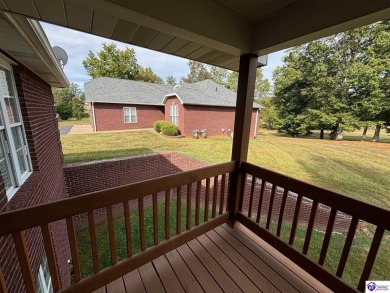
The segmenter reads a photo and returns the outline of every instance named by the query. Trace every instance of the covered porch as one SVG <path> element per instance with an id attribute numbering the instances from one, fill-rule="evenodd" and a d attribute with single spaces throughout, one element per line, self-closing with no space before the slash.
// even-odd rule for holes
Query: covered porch
<path id="1" fill-rule="evenodd" d="M 4 0 L 0 2 L 0 9 L 16 18 L 33 18 L 186 58 L 239 71 L 237 101 L 231 162 L 225 163 L 54 202 L 0 214 L 0 237 L 12 237 L 26 291 L 36 292 L 25 232 L 40 236 L 45 249 L 54 292 L 71 292 L 188 291 L 201 289 L 205 291 L 302 291 L 330 291 L 348 292 L 363 291 L 377 259 L 378 252 L 390 229 L 390 211 L 294 179 L 247 163 L 247 156 L 256 71 L 262 60 L 259 56 L 348 29 L 390 17 L 389 3 L 385 0 L 370 2 L 364 0 L 328 1 L 274 1 L 270 4 L 250 0 L 244 7 L 233 1 L 175 1 L 67 0 L 63 1 L 27 0 L 22 1 Z M 354 286 L 348 284 L 342 277 L 348 262 L 353 241 L 361 223 L 369 225 L 371 241 L 370 247 Z M 52 224 L 59 221 L 66 224 L 68 246 L 63 248 L 70 251 L 74 282 L 69 286 L 63 286 L 59 277 L 57 260 L 51 234 Z M 93 274 L 83 274 L 74 222 L 81 214 L 87 219 Z M 335 272 L 324 267 L 335 230 L 341 218 L 346 219 L 348 223 Z M 106 215 L 110 265 L 102 267 L 99 261 L 99 239 L 95 224 L 97 212 Z M 324 235 L 315 254 L 311 245 L 319 215 L 325 211 L 327 216 L 320 224 Z M 117 231 L 113 212 L 118 206 L 122 209 L 123 230 Z M 0 269 L 0 292 L 7 292 L 7 284 Z M 124 234 L 124 247 L 118 247 L 116 240 L 119 233 Z M 134 214 L 137 219 L 137 232 L 133 231 Z M 303 234 L 301 244 L 297 244 L 297 233 Z M 117 256 L 120 248 L 125 248 L 126 255 Z M 139 243 L 139 249 L 134 251 L 134 242 Z M 163 225 L 163 237 L 159 231 L 159 225 Z M 145 206 L 145 202 L 151 202 L 150 210 Z M 175 218 L 174 226 L 170 220 L 170 214 Z M 151 220 L 152 225 L 146 225 L 146 219 Z"/>

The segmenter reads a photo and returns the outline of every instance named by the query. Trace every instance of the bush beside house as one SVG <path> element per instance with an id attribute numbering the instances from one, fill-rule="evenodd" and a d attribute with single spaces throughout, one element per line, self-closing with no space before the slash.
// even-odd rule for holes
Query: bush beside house
<path id="1" fill-rule="evenodd" d="M 157 133 L 161 133 L 167 136 L 176 136 L 179 134 L 179 130 L 177 126 L 174 124 L 168 121 L 162 120 L 158 120 L 153 123 L 153 127 L 154 129 Z"/>

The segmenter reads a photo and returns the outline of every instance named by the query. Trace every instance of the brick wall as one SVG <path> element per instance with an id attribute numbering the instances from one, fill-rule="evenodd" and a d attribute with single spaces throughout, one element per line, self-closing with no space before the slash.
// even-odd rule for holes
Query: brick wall
<path id="1" fill-rule="evenodd" d="M 63 162 L 58 127 L 51 88 L 48 84 L 26 68 L 20 65 L 14 67 L 14 75 L 30 153 L 33 167 L 33 172 L 12 198 L 7 202 L 3 181 L 0 175 L 0 212 L 7 211 L 60 199 L 65 197 L 65 185 L 62 168 Z M 0 238 L 0 263 L 10 292 L 24 292 L 24 287 L 11 237 Z M 69 274 L 67 262 L 69 254 L 65 227 L 65 223 L 60 221 L 50 225 L 55 249 L 58 259 L 61 281 L 64 286 L 69 285 Z M 26 231 L 25 235 L 31 261 L 34 279 L 36 277 L 43 252 L 42 237 L 37 229 Z"/>
<path id="2" fill-rule="evenodd" d="M 184 156 L 174 152 L 163 152 L 143 155 L 125 158 L 114 159 L 82 163 L 69 164 L 64 167 L 64 173 L 68 196 L 74 196 L 120 186 L 154 178 L 168 175 L 209 165 L 204 162 Z"/>
<path id="3" fill-rule="evenodd" d="M 179 106 L 179 124 L 178 126 L 181 134 L 191 138 L 193 134 L 193 130 L 197 129 L 199 130 L 206 129 L 209 136 L 229 136 L 229 138 L 234 131 L 235 108 L 227 107 L 198 106 L 194 105 L 182 105 L 179 99 L 176 96 L 167 98 L 165 105 L 165 120 L 170 121 L 170 106 L 174 104 Z M 252 114 L 250 136 L 254 137 L 256 117 L 257 110 L 253 110 Z"/>
<path id="4" fill-rule="evenodd" d="M 83 163 L 69 164 L 64 167 L 64 172 L 68 196 L 74 196 L 129 184 L 194 169 L 209 165 L 204 162 L 184 156 L 174 152 L 162 152 L 131 157 L 98 161 Z M 87 214 L 82 214 L 73 217 L 76 229 L 79 230 L 87 227 Z M 106 209 L 100 209 L 94 211 L 95 223 L 106 221 Z M 113 206 L 113 216 L 119 216 L 123 214 L 123 206 L 120 204 Z M 137 201 L 133 199 L 130 203 L 130 209 L 135 210 L 138 208 Z M 151 203 L 151 197 L 147 197 L 144 204 L 147 208 Z M 162 191 L 159 195 L 159 200 L 163 199 L 164 194 Z M 171 196 L 175 196 L 175 191 L 174 189 Z M 186 192 L 184 187 L 182 195 Z"/>
<path id="5" fill-rule="evenodd" d="M 157 120 L 164 120 L 164 108 L 161 106 L 135 105 L 122 104 L 94 103 L 95 112 L 96 118 L 96 127 L 97 131 L 120 130 L 138 129 L 147 128 L 153 128 L 153 122 Z M 123 107 L 136 107 L 137 119 L 137 123 L 124 123 Z M 90 118 L 93 119 L 93 114 Z"/>

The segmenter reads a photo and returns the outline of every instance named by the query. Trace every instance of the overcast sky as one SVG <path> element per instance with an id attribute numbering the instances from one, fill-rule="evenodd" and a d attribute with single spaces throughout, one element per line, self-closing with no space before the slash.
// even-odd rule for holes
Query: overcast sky
<path id="1" fill-rule="evenodd" d="M 95 53 L 101 49 L 104 42 L 114 42 L 118 48 L 123 49 L 126 47 L 134 48 L 138 64 L 144 67 L 151 67 L 154 72 L 165 80 L 167 76 L 171 74 L 179 81 L 181 77 L 186 75 L 189 70 L 186 59 L 166 54 L 143 48 L 122 43 L 65 28 L 41 22 L 41 24 L 52 46 L 60 46 L 67 52 L 69 60 L 64 69 L 69 81 L 78 84 L 83 91 L 84 83 L 91 80 L 82 64 L 87 55 L 90 50 Z M 263 68 L 264 75 L 271 81 L 273 69 L 282 64 L 281 58 L 284 52 L 277 52 L 269 55 L 268 62 L 268 66 Z"/>

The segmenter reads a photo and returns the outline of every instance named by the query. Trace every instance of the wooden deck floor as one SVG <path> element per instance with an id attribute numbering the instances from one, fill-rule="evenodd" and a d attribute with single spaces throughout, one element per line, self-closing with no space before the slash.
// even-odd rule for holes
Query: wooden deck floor
<path id="1" fill-rule="evenodd" d="M 131 292 L 203 292 L 285 292 L 327 292 L 330 290 L 320 283 L 249 231 L 243 226 L 232 228 L 227 225 L 223 225 L 166 254 L 96 291 L 96 293 Z"/>

